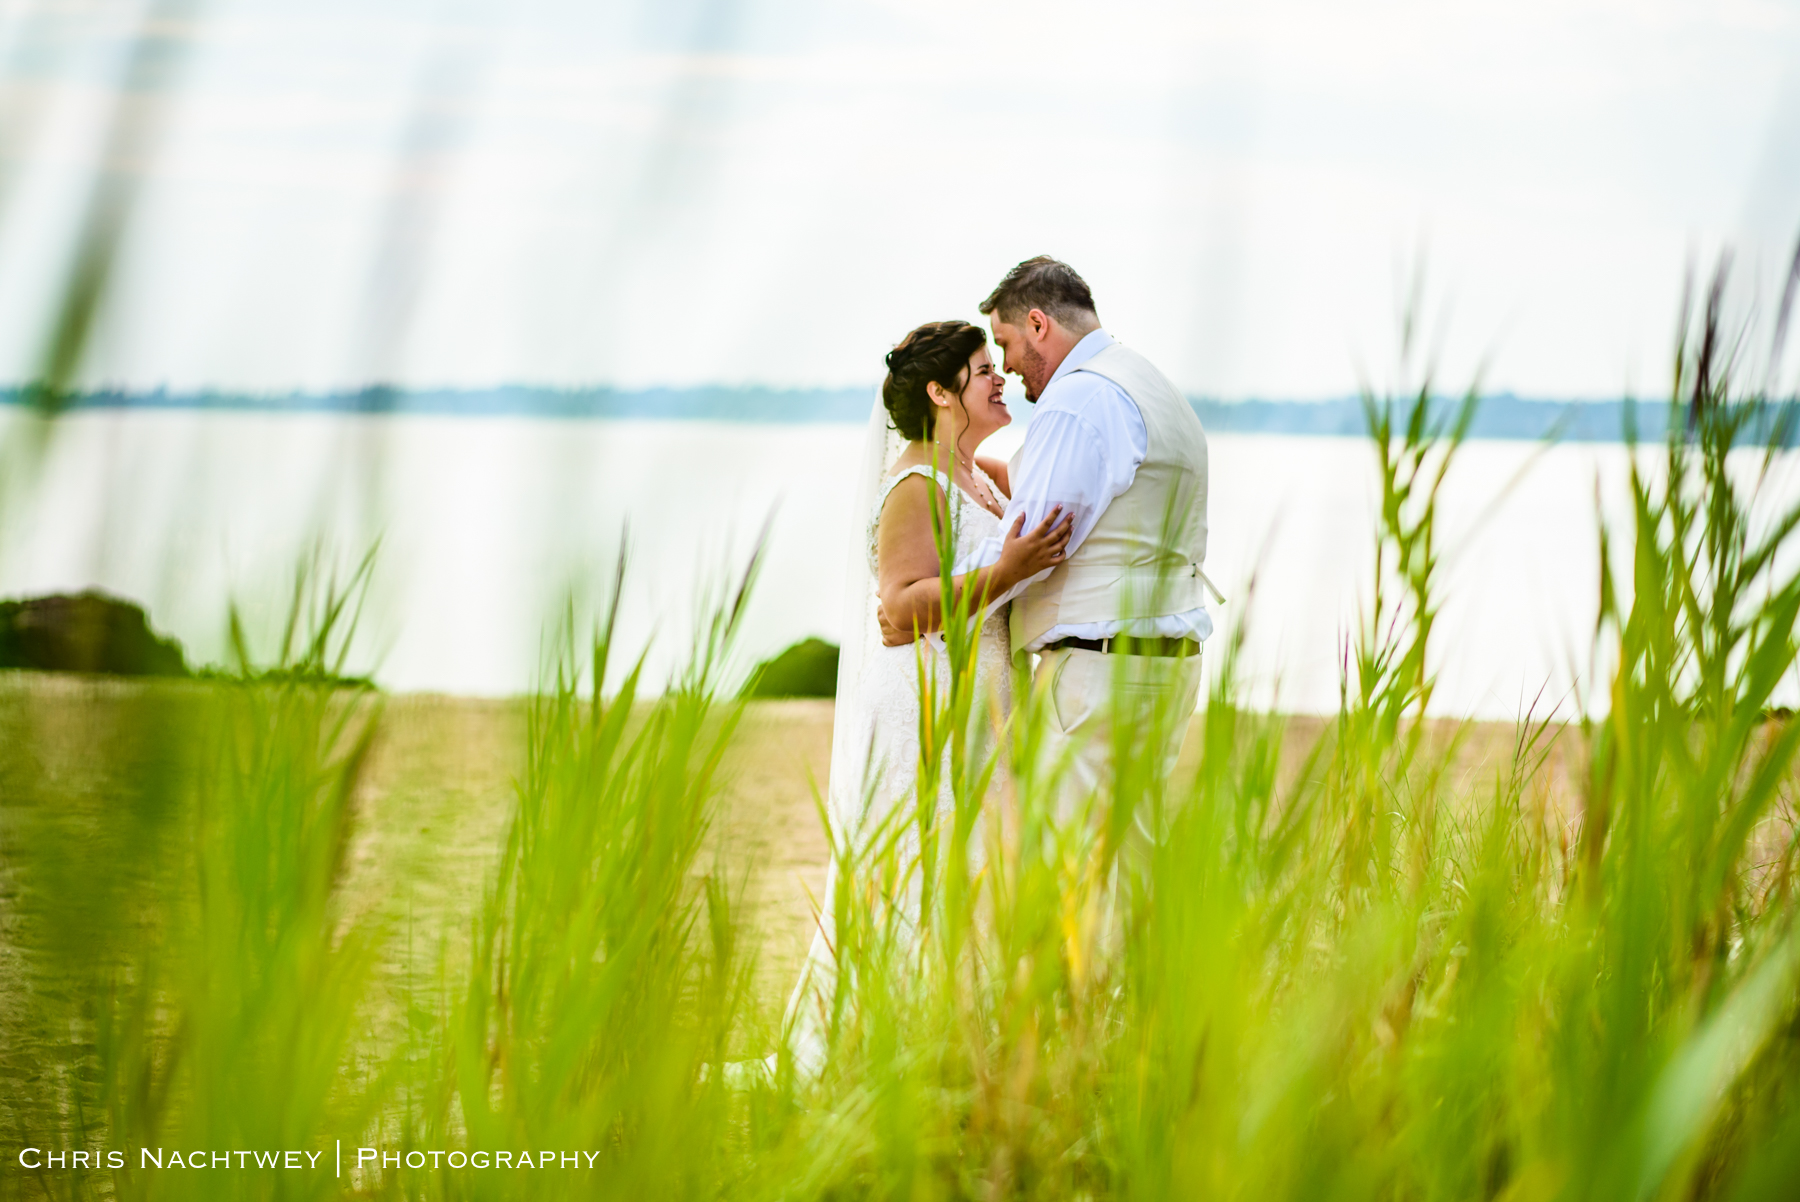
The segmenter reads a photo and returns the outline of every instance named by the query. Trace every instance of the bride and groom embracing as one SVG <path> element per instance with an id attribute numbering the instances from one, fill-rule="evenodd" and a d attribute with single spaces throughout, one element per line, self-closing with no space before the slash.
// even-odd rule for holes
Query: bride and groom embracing
<path id="1" fill-rule="evenodd" d="M 941 777 L 939 814 L 952 810 L 950 773 L 927 764 L 921 745 L 944 746 L 933 701 L 953 670 L 943 608 L 975 635 L 969 664 L 978 716 L 969 725 L 976 757 L 990 752 L 1011 710 L 1013 660 L 1037 656 L 1030 690 L 1046 704 L 1038 754 L 1059 765 L 1056 812 L 1063 817 L 1110 786 L 1117 692 L 1173 717 L 1157 725 L 1149 761 L 1169 773 L 1198 698 L 1201 643 L 1213 630 L 1205 602 L 1207 451 L 1202 426 L 1182 393 L 1147 360 L 1101 328 L 1091 291 L 1069 265 L 1040 256 L 1015 266 L 980 306 L 1004 360 L 996 366 L 983 328 L 958 320 L 922 324 L 893 348 L 864 456 L 858 514 L 868 539 L 852 556 L 828 795 L 832 841 L 839 851 L 884 830 L 900 863 L 921 857 L 919 824 L 894 820 L 917 804 L 922 774 Z M 839 975 L 832 903 L 857 860 L 834 854 L 817 933 L 787 1011 L 788 1041 L 797 1069 L 814 1075 L 823 1066 L 825 1022 Z M 975 453 L 985 439 L 1009 421 L 1003 372 L 1019 376 L 1036 409 L 1020 450 L 1006 464 Z M 908 928 L 920 921 L 917 880 L 890 899 Z"/>

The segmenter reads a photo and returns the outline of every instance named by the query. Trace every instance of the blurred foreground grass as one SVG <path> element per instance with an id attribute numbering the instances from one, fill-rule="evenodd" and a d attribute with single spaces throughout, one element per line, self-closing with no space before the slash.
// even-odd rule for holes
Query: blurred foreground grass
<path id="1" fill-rule="evenodd" d="M 205 766 L 196 735 L 233 703 L 234 686 L 212 682 L 138 682 L 17 672 L 0 674 L 0 842 L 0 923 L 0 1016 L 8 1036 L 0 1061 L 0 1122 L 24 1146 L 83 1146 L 68 1125 L 83 1089 L 79 1056 L 98 1050 L 89 1041 L 62 1045 L 63 1022 L 90 1023 L 105 969 L 151 957 L 160 940 L 141 891 L 192 892 L 191 882 L 158 871 L 158 860 L 180 859 L 179 799 L 197 796 Z M 361 1001 L 365 1039 L 403 1046 L 407 1011 L 432 994 L 435 973 L 468 969 L 459 936 L 479 913 L 506 838 L 526 760 L 530 703 L 419 695 L 383 699 L 347 802 L 355 823 L 334 878 L 340 927 L 375 924 L 387 935 Z M 811 796 L 811 781 L 823 779 L 830 759 L 831 701 L 794 700 L 747 704 L 719 774 L 716 821 L 693 868 L 735 865 L 743 925 L 756 942 L 751 1028 L 764 1030 L 785 1001 L 809 939 L 829 853 Z M 1426 740 L 1444 760 L 1448 795 L 1474 806 L 1484 783 L 1512 762 L 1516 732 L 1512 726 L 1433 721 Z M 1319 778 L 1335 725 L 1328 719 L 1254 719 L 1255 730 L 1285 729 L 1276 775 L 1283 791 L 1303 791 L 1306 774 Z M 1575 831 L 1580 799 L 1564 755 L 1579 734 L 1560 730 L 1533 784 L 1532 806 L 1567 832 Z M 53 882 L 53 910 L 23 895 L 45 887 L 19 853 L 25 848 L 77 871 L 77 879 Z M 65 1196 L 57 1177 L 8 1172 L 14 1196 Z M 1183 791 L 1192 789 L 1205 730 L 1192 726 L 1177 774 Z M 165 1182 L 168 1196 L 263 1194 L 252 1182 L 204 1188 Z M 405 1125 L 405 1105 L 390 1097 L 363 1115 L 373 1125 Z M 381 1061 L 381 1048 L 346 1054 L 346 1065 Z M 336 709 L 367 708 L 369 700 L 342 693 Z M 104 1174 L 75 1187 L 110 1193 Z M 135 1189 L 156 1193 L 152 1179 L 139 1173 Z"/>
<path id="2" fill-rule="evenodd" d="M 104 1087 L 91 1061 L 108 1035 L 95 1020 L 119 981 L 103 968 L 155 960 L 160 940 L 141 890 L 190 891 L 189 883 L 158 873 L 157 861 L 181 858 L 178 814 L 156 808 L 197 793 L 204 760 L 185 737 L 209 708 L 231 704 L 229 685 L 121 682 L 15 673 L 0 677 L 0 827 L 5 845 L 0 1014 L 7 1036 L 0 1068 L 0 1119 L 20 1147 L 100 1147 L 105 1137 L 81 1130 L 83 1094 Z M 376 1096 L 328 1117 L 295 1141 L 315 1148 L 338 1138 L 388 1147 L 474 1146 L 465 1133 L 439 1140 L 407 1128 L 418 1118 L 408 1074 L 442 1072 L 428 1054 L 407 1065 L 408 1010 L 449 1011 L 435 974 L 467 972 L 463 933 L 483 908 L 526 766 L 529 703 L 416 696 L 386 699 L 348 801 L 356 819 L 336 881 L 338 931 L 374 920 L 388 935 L 358 1006 L 363 1049 L 344 1048 L 342 1081 L 311 1086 L 330 1095 L 352 1080 Z M 1490 911 L 1408 914 L 1414 938 L 1390 928 L 1376 946 L 1293 948 L 1312 968 L 1272 964 L 1263 971 L 1293 974 L 1276 1005 L 1243 965 L 1186 982 L 1201 1004 L 1241 988 L 1228 1038 L 1246 1039 L 1246 1023 L 1274 1027 L 1251 1072 L 1279 1074 L 1274 1085 L 1317 1119 L 1348 1107 L 1392 1137 L 1426 1138 L 1414 1125 L 1437 1116 L 1450 1097 L 1395 1098 L 1393 1075 L 1433 1074 L 1457 1053 L 1474 1058 L 1476 1078 L 1518 1064 L 1527 1074 L 1490 1080 L 1496 1110 L 1549 1105 L 1557 1091 L 1545 1041 L 1562 1015 L 1528 1004 L 1561 947 L 1516 943 L 1518 916 L 1491 894 L 1462 901 Z M 717 819 L 694 874 L 720 859 L 743 872 L 740 920 L 761 953 L 745 1025 L 768 1036 L 811 931 L 808 895 L 820 894 L 827 852 L 807 786 L 829 763 L 831 702 L 789 701 L 747 705 L 719 778 Z M 6 1196 L 335 1196 L 352 1183 L 326 1177 L 297 1190 L 254 1168 L 180 1177 L 174 1170 L 112 1174 L 21 1173 L 15 1163 L 4 1176 Z M 1515 757 L 1514 727 L 1430 722 L 1424 743 L 1443 769 L 1441 793 L 1462 820 L 1478 818 Z M 1334 721 L 1237 716 L 1242 757 L 1270 769 L 1280 792 L 1296 796 L 1328 777 Z M 1559 729 L 1520 800 L 1519 820 L 1542 823 L 1536 854 L 1578 845 L 1581 807 L 1581 730 Z M 530 1182 L 499 1170 L 362 1174 L 343 1196 L 568 1197 L 576 1170 L 560 1168 Z M 1081 1131 L 1117 1121 L 1093 1108 L 1119 1100 L 1029 1078 L 996 1083 L 1028 1092 L 998 1111 L 1021 1127 L 966 1138 L 1031 1142 L 1066 1125 Z M 1357 1196 L 1393 1196 L 1393 1181 L 1441 1159 L 1468 1160 L 1470 1148 L 1432 1142 L 1419 1149 L 1332 1147 L 1330 1162 L 1370 1176 Z M 1504 1019 L 1485 1029 L 1457 1030 L 1458 969 L 1485 951 L 1471 937 L 1498 941 L 1514 957 L 1503 978 L 1466 1002 Z M 811 1127 L 806 1111 L 760 1116 L 749 1110 L 725 1124 L 726 1149 L 709 1148 L 700 1193 L 736 1192 L 715 1158 L 735 1147 L 738 1173 L 756 1173 L 755 1124 L 777 1121 Z M 55 883 L 55 909 L 33 908 L 33 866 L 18 863 L 21 848 L 49 848 L 80 877 Z M 966 1151 L 953 1143 L 932 1149 L 944 1179 L 925 1195 L 980 1193 L 989 1176 L 957 1185 Z M 1565 1196 L 1561 1176 L 1464 1193 L 1450 1189 L 1440 1196 Z M 1765 866 L 1784 858 L 1791 819 L 1765 825 L 1752 862 Z M 757 1193 L 803 1197 L 799 1167 L 773 1162 Z M 1183 791 L 1197 787 L 1201 741 L 1219 732 L 1194 724 L 1179 772 Z M 246 1102 L 277 1110 L 292 1080 L 258 1074 Z M 1230 1130 L 1165 1152 L 1211 1159 L 1232 1154 Z M 236 1121 L 207 1133 L 207 1145 L 255 1146 L 254 1129 Z M 1176 1031 L 1150 1034 L 1146 1054 L 1193 1054 Z M 1421 931 L 1464 928 L 1431 966 Z M 865 1098 L 834 1122 L 885 1123 Z M 1192 950 L 1214 961 L 1240 951 L 1231 940 L 1206 948 L 1196 931 Z M 841 1170 L 836 1143 L 792 1149 Z M 1274 728 L 1286 731 L 1275 760 L 1255 760 Z M 954 1111 L 972 1106 L 965 1087 L 935 1103 Z M 1235 1124 L 1269 1119 L 1240 1104 L 1225 1114 Z M 1774 1168 L 1772 1197 L 1784 1196 L 1791 1162 Z M 702 1154 L 670 1147 L 670 1172 Z M 1070 1108 L 1058 1123 L 1032 1113 L 1044 1104 Z M 1358 1089 L 1317 1080 L 1318 1072 L 1344 1073 Z M 1512 1174 L 1486 1150 L 1484 1173 Z M 595 1041 L 620 1039 L 618 1031 L 592 1030 Z M 143 1143 L 173 1142 L 152 1127 Z M 1545 1027 L 1515 1026 L 1531 1015 Z M 1759 740 L 1783 729 L 1767 722 Z"/>
<path id="3" fill-rule="evenodd" d="M 528 702 L 422 694 L 387 698 L 354 799 L 358 820 L 342 886 L 350 911 L 372 912 L 427 946 L 468 923 L 501 846 L 524 756 Z M 128 680 L 5 671 L 0 685 L 0 830 L 14 848 L 21 824 L 38 825 L 67 855 L 95 864 L 116 855 L 105 835 L 146 784 L 164 773 L 193 773 L 179 746 L 158 745 L 144 714 L 203 706 L 216 685 Z M 805 699 L 750 702 L 722 772 L 712 851 L 740 868 L 746 920 L 758 935 L 757 995 L 767 1007 L 783 1005 L 813 930 L 812 903 L 823 890 L 829 853 L 810 790 L 828 774 L 833 701 Z M 1464 793 L 1511 759 L 1515 730 L 1509 724 L 1436 721 L 1432 735 L 1453 756 L 1453 791 Z M 1288 716 L 1283 771 L 1290 785 L 1331 729 L 1327 718 Z M 1570 743 L 1561 739 L 1540 780 L 1546 806 L 1573 822 L 1580 801 L 1561 754 Z M 0 1062 L 0 1078 L 9 1082 L 0 1106 L 29 1096 L 22 1074 L 30 1065 L 15 1049 Z M 12 963 L 4 985 L 10 1008 L 20 1006 L 17 943 L 3 945 Z M 1192 777 L 1203 732 L 1197 722 L 1189 731 L 1179 772 Z M 390 948 L 390 972 L 404 970 L 403 948 Z M 7 888 L 3 900 L 17 906 L 16 891 Z"/>

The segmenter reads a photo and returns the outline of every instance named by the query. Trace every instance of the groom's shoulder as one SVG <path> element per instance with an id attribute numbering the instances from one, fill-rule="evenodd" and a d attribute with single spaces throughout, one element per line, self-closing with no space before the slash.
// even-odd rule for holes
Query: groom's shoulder
<path id="1" fill-rule="evenodd" d="M 1060 407 L 1077 409 L 1098 399 L 1102 402 L 1113 394 L 1126 395 L 1124 389 L 1100 369 L 1103 365 L 1094 362 L 1101 358 L 1097 354 L 1051 383 L 1045 390 L 1042 407 Z"/>
<path id="2" fill-rule="evenodd" d="M 1126 389 L 1109 377 L 1097 371 L 1076 369 L 1071 371 L 1047 388 L 1038 407 L 1038 413 L 1063 412 L 1092 424 L 1105 424 L 1112 411 L 1127 408 L 1135 410 L 1135 405 Z"/>
<path id="3" fill-rule="evenodd" d="M 1185 394 L 1154 362 L 1140 351 L 1115 341 L 1093 356 L 1070 375 L 1103 380 L 1111 387 L 1111 392 L 1136 409 L 1140 406 L 1140 395 L 1185 401 Z"/>
<path id="4" fill-rule="evenodd" d="M 1112 382 L 1094 373 L 1074 371 L 1046 389 L 1035 409 L 1033 422 L 1039 417 L 1060 415 L 1089 430 L 1107 423 L 1108 415 L 1122 403 L 1130 404 L 1129 397 Z"/>
<path id="5" fill-rule="evenodd" d="M 1115 340 L 1082 365 L 1087 370 L 1087 374 L 1107 374 L 1111 371 L 1127 370 L 1137 373 L 1146 373 L 1160 380 L 1168 380 L 1167 375 L 1147 356 L 1141 351 Z"/>

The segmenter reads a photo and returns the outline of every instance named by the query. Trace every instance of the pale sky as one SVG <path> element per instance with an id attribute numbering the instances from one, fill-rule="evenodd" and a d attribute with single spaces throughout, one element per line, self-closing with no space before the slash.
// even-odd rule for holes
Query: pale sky
<path id="1" fill-rule="evenodd" d="M 1800 227 L 1800 2 L 1633 0 L 1064 4 L 1005 0 L 697 0 L 408 3 L 401 0 L 222 0 L 158 6 L 150 85 L 133 91 L 128 117 L 160 136 L 109 165 L 141 183 L 84 376 L 87 383 L 285 391 L 391 380 L 413 385 L 745 383 L 834 387 L 878 380 L 883 351 L 919 321 L 966 316 L 1009 265 L 1036 252 L 1064 257 L 1090 280 L 1105 324 L 1197 395 L 1299 398 L 1340 395 L 1390 378 L 1400 280 L 1423 254 L 1446 387 L 1463 387 L 1485 359 L 1487 388 L 1562 399 L 1662 389 L 1685 267 L 1736 246 L 1740 306 L 1767 305 Z M 82 202 L 96 178 L 130 40 L 145 28 L 144 4 L 0 1 L 0 379 L 30 376 Z"/>

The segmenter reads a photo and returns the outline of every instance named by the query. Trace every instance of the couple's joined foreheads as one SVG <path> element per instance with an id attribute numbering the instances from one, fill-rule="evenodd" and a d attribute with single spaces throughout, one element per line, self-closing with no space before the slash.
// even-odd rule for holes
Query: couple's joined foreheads
<path id="1" fill-rule="evenodd" d="M 967 420 L 970 400 L 999 406 L 1003 389 L 1002 372 L 1020 376 L 1027 401 L 1035 401 L 1049 382 L 1054 355 L 1100 326 L 1091 290 L 1074 268 L 1047 256 L 1038 256 L 1015 265 L 977 308 L 989 321 L 989 329 L 955 319 L 923 323 L 905 335 L 887 355 L 882 397 L 894 429 L 910 441 L 930 440 L 941 411 L 957 402 Z M 976 399 L 966 394 L 989 376 L 995 384 Z M 1004 359 L 996 365 L 987 346 L 990 329 Z"/>

